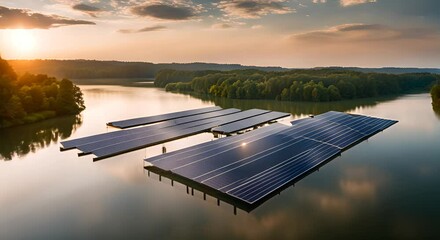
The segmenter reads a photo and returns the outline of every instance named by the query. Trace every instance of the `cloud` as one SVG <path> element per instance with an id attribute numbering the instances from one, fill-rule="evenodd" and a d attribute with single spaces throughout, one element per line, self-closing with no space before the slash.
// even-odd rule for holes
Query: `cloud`
<path id="1" fill-rule="evenodd" d="M 288 1 L 284 0 L 232 0 L 230 1 L 220 1 L 216 6 L 228 15 L 243 18 L 259 18 L 266 15 L 273 14 L 285 14 L 293 12 L 295 10 L 282 4 Z"/>
<path id="2" fill-rule="evenodd" d="M 352 24 L 347 24 L 335 26 L 328 29 L 313 31 L 294 35 L 291 37 L 297 40 L 308 41 L 331 42 L 346 42 L 351 41 L 355 42 L 364 41 L 373 41 L 388 40 L 405 39 L 426 38 L 432 36 L 436 36 L 438 32 L 428 29 L 413 28 L 401 29 L 393 28 L 385 25 L 377 24 L 361 24 L 356 23 Z"/>
<path id="3" fill-rule="evenodd" d="M 373 3 L 378 1 L 376 0 L 339 0 L 341 6 L 346 7 L 356 5 L 368 3 Z M 312 0 L 313 3 L 327 3 L 327 0 Z"/>
<path id="4" fill-rule="evenodd" d="M 157 25 L 155 26 L 147 27 L 139 29 L 122 29 L 118 30 L 118 32 L 127 34 L 128 33 L 134 33 L 149 32 L 156 31 L 164 29 L 166 29 L 166 27 L 161 25 Z"/>
<path id="5" fill-rule="evenodd" d="M 368 66 L 372 67 L 383 66 L 434 66 L 438 61 L 440 54 L 440 31 L 432 27 L 415 28 L 413 27 L 394 27 L 386 25 L 376 24 L 347 24 L 314 31 L 310 31 L 291 35 L 285 39 L 285 45 L 286 59 L 289 54 L 294 55 L 300 60 L 297 64 L 316 65 L 316 59 L 320 59 L 321 65 L 330 66 L 342 65 L 349 66 Z"/>
<path id="6" fill-rule="evenodd" d="M 77 4 L 72 6 L 72 9 L 76 10 L 81 11 L 93 17 L 96 17 L 96 13 L 103 11 L 100 8 L 92 6 L 85 4 Z"/>
<path id="7" fill-rule="evenodd" d="M 340 4 L 341 6 L 346 7 L 356 5 L 368 3 L 373 3 L 377 1 L 375 0 L 340 0 Z"/>
<path id="8" fill-rule="evenodd" d="M 164 3 L 158 3 L 148 4 L 139 6 L 135 6 L 131 8 L 131 12 L 135 15 L 145 17 L 150 17 L 165 20 L 187 20 L 197 17 L 199 12 L 196 8 L 189 6 Z"/>
<path id="9" fill-rule="evenodd" d="M 26 9 L 19 9 L 7 8 L 0 5 L 0 29 L 47 29 L 57 27 L 72 25 L 95 25 L 95 23 L 93 22 L 81 20 L 76 20 L 56 15 L 46 15 L 39 13 L 32 12 Z"/>
<path id="10" fill-rule="evenodd" d="M 218 24 L 214 24 L 210 27 L 217 29 L 228 29 L 233 28 L 233 26 L 229 24 L 225 23 L 216 23 Z"/>

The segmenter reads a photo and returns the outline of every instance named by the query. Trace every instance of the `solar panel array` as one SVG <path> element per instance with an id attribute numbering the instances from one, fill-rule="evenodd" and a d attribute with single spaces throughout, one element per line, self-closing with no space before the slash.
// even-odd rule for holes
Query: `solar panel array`
<path id="1" fill-rule="evenodd" d="M 206 143 L 147 159 L 153 166 L 180 176 L 184 178 L 225 194 L 248 204 L 253 204 L 303 176 L 320 165 L 333 158 L 352 145 L 377 133 L 396 123 L 396 121 L 336 112 L 330 112 L 300 121 L 295 121 L 293 126 L 287 126 L 277 123 L 242 135 L 238 135 Z"/>
<path id="2" fill-rule="evenodd" d="M 222 108 L 215 106 L 214 107 L 210 107 L 190 110 L 170 113 L 152 116 L 137 118 L 111 122 L 107 123 L 107 125 L 115 127 L 124 129 L 125 128 L 133 127 L 142 125 L 146 125 L 150 124 L 164 121 L 174 119 L 205 113 L 209 112 L 218 111 L 222 109 Z"/>
<path id="3" fill-rule="evenodd" d="M 142 148 L 151 146 L 189 136 L 210 130 L 216 127 L 236 122 L 240 122 L 246 119 L 254 119 L 255 117 L 267 115 L 272 119 L 275 117 L 270 111 L 258 109 L 254 109 L 243 111 L 234 108 L 230 109 L 218 110 L 184 117 L 180 117 L 175 119 L 169 120 L 153 125 L 95 135 L 77 139 L 61 142 L 64 150 L 75 148 L 83 152 L 78 155 L 95 154 L 94 160 L 98 160 Z M 286 115 L 286 113 L 276 113 L 278 117 L 281 114 Z M 160 119 L 153 116 L 151 119 Z"/>

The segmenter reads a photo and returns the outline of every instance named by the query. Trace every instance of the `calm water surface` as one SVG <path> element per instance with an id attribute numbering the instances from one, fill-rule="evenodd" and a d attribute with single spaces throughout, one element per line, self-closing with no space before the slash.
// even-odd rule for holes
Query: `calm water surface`
<path id="1" fill-rule="evenodd" d="M 408 95 L 392 99 L 361 100 L 328 104 L 300 104 L 271 101 L 234 101 L 222 99 L 199 99 L 185 95 L 167 93 L 159 89 L 147 87 L 100 86 L 82 86 L 87 107 L 80 117 L 66 117 L 0 131 L 0 239 L 202 239 L 338 239 L 342 238 L 381 239 L 386 238 L 405 239 L 440 238 L 440 117 L 433 112 L 428 94 Z M 133 117 L 215 105 L 224 107 L 251 108 L 255 107 L 290 112 L 296 118 L 332 110 L 352 112 L 400 120 L 398 124 L 350 149 L 320 169 L 268 201 L 250 213 L 239 210 L 237 215 L 233 215 L 233 206 L 224 203 L 217 207 L 215 198 L 209 197 L 205 202 L 201 193 L 196 191 L 194 196 L 186 194 L 185 186 L 176 183 L 173 188 L 168 179 L 159 180 L 153 173 L 149 178 L 143 169 L 143 158 L 160 153 L 162 145 L 133 152 L 94 163 L 91 156 L 78 158 L 76 150 L 59 152 L 59 141 L 66 138 L 74 138 L 113 130 L 106 127 L 105 122 Z M 169 151 L 212 139 L 210 133 L 181 140 L 164 145 Z"/>

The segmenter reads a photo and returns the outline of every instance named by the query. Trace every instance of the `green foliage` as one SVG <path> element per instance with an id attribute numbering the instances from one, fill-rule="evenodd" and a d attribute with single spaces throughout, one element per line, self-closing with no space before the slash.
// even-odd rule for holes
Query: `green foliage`
<path id="1" fill-rule="evenodd" d="M 440 110 L 440 84 L 439 84 L 432 86 L 431 92 L 432 104 L 435 110 Z"/>
<path id="2" fill-rule="evenodd" d="M 159 73 L 157 81 L 160 86 L 163 82 L 172 81 L 166 86 L 166 91 L 193 91 L 197 93 L 214 95 L 214 96 L 238 99 L 274 99 L 286 101 L 310 101 L 321 102 L 360 98 L 372 97 L 404 93 L 412 91 L 426 91 L 440 75 L 425 73 L 401 74 L 397 75 L 378 73 L 366 73 L 337 69 L 304 69 L 279 72 L 267 72 L 256 70 L 212 71 L 195 72 L 168 70 Z M 174 83 L 179 79 L 185 79 L 185 84 Z M 187 87 L 190 83 L 191 88 Z"/>
<path id="3" fill-rule="evenodd" d="M 81 60 L 11 60 L 9 62 L 16 72 L 22 75 L 28 72 L 41 73 L 60 78 L 81 79 L 94 79 L 91 81 L 102 82 L 97 79 L 107 79 L 124 79 L 128 82 L 130 78 L 154 78 L 159 71 L 165 69 L 170 69 L 190 71 L 203 71 L 207 70 L 226 71 L 237 69 L 247 69 L 251 68 L 269 71 L 279 71 L 284 69 L 279 67 L 252 67 L 235 64 L 222 64 L 200 63 L 167 63 L 155 64 L 147 62 L 133 62 L 111 61 Z"/>
<path id="4" fill-rule="evenodd" d="M 6 127 L 25 123 L 29 123 L 39 121 L 61 115 L 72 114 L 76 114 L 85 109 L 82 94 L 79 88 L 70 81 L 65 79 L 59 81 L 55 78 L 50 77 L 41 74 L 35 75 L 27 73 L 18 78 L 13 70 L 6 61 L 0 58 L 0 127 Z"/>
<path id="5" fill-rule="evenodd" d="M 57 116 L 56 112 L 54 111 L 44 111 L 40 112 L 34 113 L 28 115 L 23 119 L 25 123 L 32 123 L 43 120 Z"/>
<path id="6" fill-rule="evenodd" d="M 23 107 L 20 99 L 17 95 L 13 95 L 6 104 L 6 114 L 7 118 L 14 119 L 20 119 L 26 116 L 26 112 Z"/>
<path id="7" fill-rule="evenodd" d="M 166 91 L 176 91 L 187 92 L 192 91 L 191 84 L 192 83 L 187 83 L 180 82 L 176 83 L 168 83 L 165 87 Z"/>

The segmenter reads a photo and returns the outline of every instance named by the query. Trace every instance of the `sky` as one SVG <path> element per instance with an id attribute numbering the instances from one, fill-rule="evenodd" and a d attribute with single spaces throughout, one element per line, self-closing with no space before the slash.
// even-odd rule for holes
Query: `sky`
<path id="1" fill-rule="evenodd" d="M 214 1 L 202 0 L 154 0 L 150 1 L 132 0 L 0 0 L 0 56 L 6 59 L 82 59 L 138 61 L 158 63 L 171 62 L 194 62 L 235 63 L 247 65 L 291 67 L 295 68 L 327 66 L 388 67 L 440 67 L 440 1 L 436 0 L 221 0 Z"/>

